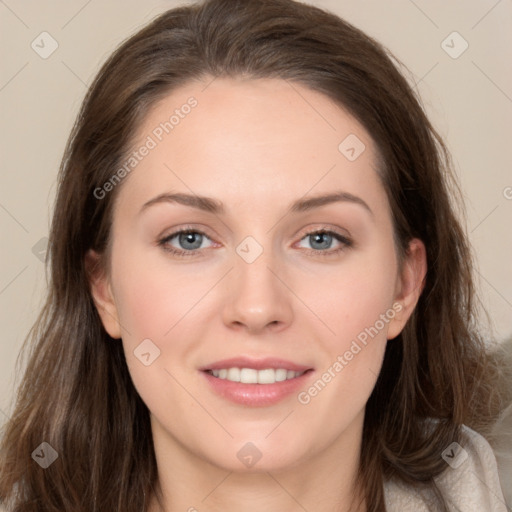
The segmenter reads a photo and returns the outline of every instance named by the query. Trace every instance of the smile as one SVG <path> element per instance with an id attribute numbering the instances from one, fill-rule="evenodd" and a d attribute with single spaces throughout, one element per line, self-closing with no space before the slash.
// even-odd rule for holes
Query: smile
<path id="1" fill-rule="evenodd" d="M 280 368 L 277 369 L 269 368 L 259 370 L 251 368 L 246 368 L 230 367 L 232 368 L 227 368 L 208 370 L 209 374 L 217 378 L 245 384 L 272 384 L 299 377 L 306 371 L 297 371 Z"/>

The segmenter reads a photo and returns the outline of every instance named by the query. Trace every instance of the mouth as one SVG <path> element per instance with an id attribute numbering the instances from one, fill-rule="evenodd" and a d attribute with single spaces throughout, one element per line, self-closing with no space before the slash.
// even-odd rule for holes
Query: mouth
<path id="1" fill-rule="evenodd" d="M 310 381 L 310 374 L 315 373 L 312 367 L 298 364 L 281 359 L 270 358 L 262 359 L 253 359 L 245 357 L 240 357 L 216 362 L 200 368 L 201 373 L 205 376 L 208 387 L 217 395 L 235 404 L 253 407 L 261 407 L 273 405 L 296 393 Z"/>
<path id="2" fill-rule="evenodd" d="M 267 385 L 294 379 L 299 377 L 307 372 L 312 371 L 312 369 L 297 371 L 285 368 L 267 368 L 259 370 L 252 368 L 245 368 L 232 367 L 227 368 L 204 370 L 209 374 L 218 379 L 224 379 L 233 382 L 245 384 L 258 384 Z"/>

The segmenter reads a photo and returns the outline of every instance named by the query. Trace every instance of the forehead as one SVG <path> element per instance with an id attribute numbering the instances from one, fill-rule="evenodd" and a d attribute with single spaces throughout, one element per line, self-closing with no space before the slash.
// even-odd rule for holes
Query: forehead
<path id="1" fill-rule="evenodd" d="M 169 190 L 175 190 L 217 197 L 224 202 L 257 204 L 261 202 L 291 200 L 311 192 L 319 193 L 342 187 L 351 193 L 383 194 L 376 168 L 376 151 L 372 139 L 359 122 L 328 97 L 298 84 L 278 79 L 237 79 L 217 78 L 212 81 L 192 82 L 177 89 L 153 106 L 138 129 L 132 149 L 148 147 L 123 184 L 122 196 L 130 198 L 129 204 Z"/>

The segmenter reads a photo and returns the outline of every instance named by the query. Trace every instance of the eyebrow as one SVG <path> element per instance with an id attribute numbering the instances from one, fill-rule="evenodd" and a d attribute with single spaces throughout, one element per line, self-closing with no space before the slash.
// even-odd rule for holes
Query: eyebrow
<path id="1" fill-rule="evenodd" d="M 139 214 L 152 205 L 163 203 L 176 203 L 187 206 L 218 215 L 225 214 L 225 209 L 223 203 L 210 197 L 181 193 L 163 193 L 147 201 L 142 207 Z M 338 202 L 345 202 L 360 205 L 373 216 L 373 212 L 366 202 L 359 197 L 347 192 L 341 191 L 316 196 L 305 199 L 301 198 L 293 202 L 289 209 L 289 213 L 294 213 L 303 212 L 326 205 Z"/>

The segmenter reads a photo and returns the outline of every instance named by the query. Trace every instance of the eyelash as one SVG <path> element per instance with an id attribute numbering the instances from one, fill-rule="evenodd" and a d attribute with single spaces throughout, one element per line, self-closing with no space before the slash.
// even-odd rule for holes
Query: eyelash
<path id="1" fill-rule="evenodd" d="M 334 231 L 327 229 L 318 229 L 309 231 L 299 240 L 301 241 L 309 236 L 319 234 L 326 234 L 330 235 L 343 245 L 337 249 L 327 250 L 304 249 L 306 253 L 314 256 L 329 257 L 335 256 L 347 249 L 353 246 L 352 240 Z M 209 239 L 208 235 L 201 231 L 196 229 L 186 228 L 182 228 L 166 236 L 158 241 L 158 245 L 162 247 L 167 252 L 179 257 L 190 257 L 197 256 L 198 249 L 187 251 L 174 248 L 167 245 L 170 240 L 181 234 L 199 234 Z"/>

